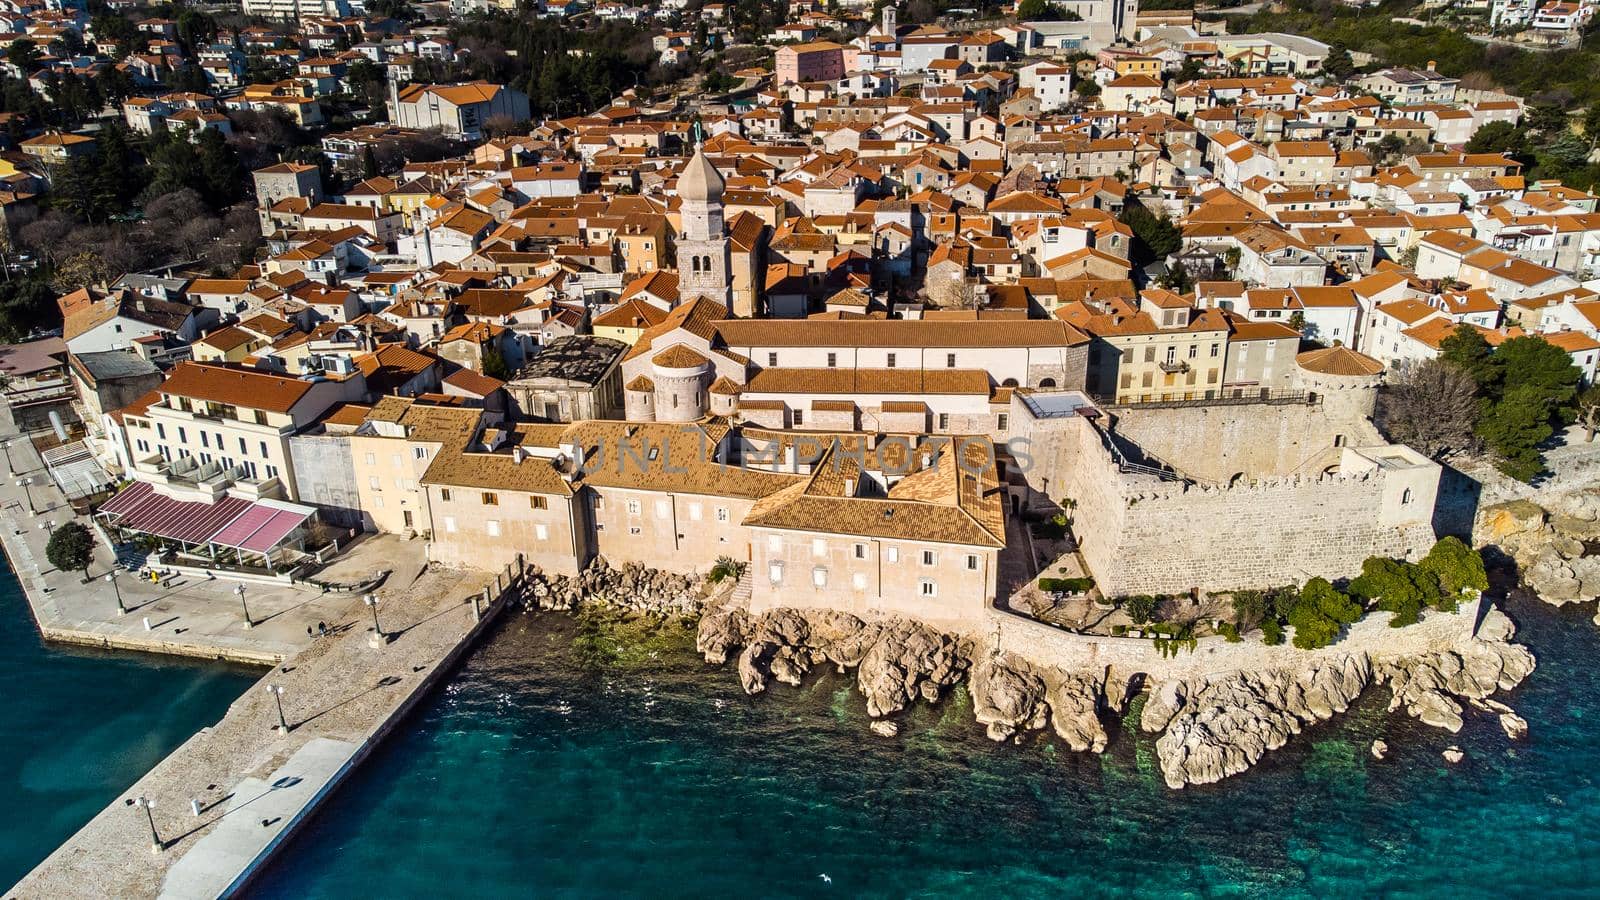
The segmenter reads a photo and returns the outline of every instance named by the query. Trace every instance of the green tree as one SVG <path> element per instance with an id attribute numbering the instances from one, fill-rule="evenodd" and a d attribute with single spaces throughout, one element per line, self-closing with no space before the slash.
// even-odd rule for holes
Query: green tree
<path id="1" fill-rule="evenodd" d="M 40 53 L 34 41 L 25 38 L 21 38 L 11 42 L 6 51 L 6 59 L 25 75 L 33 72 L 39 65 Z"/>
<path id="2" fill-rule="evenodd" d="M 1486 124 L 1477 129 L 1466 145 L 1466 151 L 1473 153 L 1513 153 L 1521 150 L 1525 147 L 1526 137 L 1522 129 L 1513 123 L 1502 121 L 1494 121 Z"/>
<path id="3" fill-rule="evenodd" d="M 1252 590 L 1242 590 L 1232 593 L 1231 600 L 1235 623 L 1242 629 L 1246 630 L 1267 618 L 1270 611 L 1267 597 L 1262 591 Z"/>
<path id="4" fill-rule="evenodd" d="M 1486 591 L 1489 585 L 1482 555 L 1454 536 L 1447 536 L 1436 543 L 1419 563 L 1419 568 L 1436 578 L 1441 590 L 1441 608 L 1454 610 L 1461 594 L 1466 591 Z"/>
<path id="5" fill-rule="evenodd" d="M 1502 363 L 1497 358 L 1481 331 L 1469 325 L 1460 325 L 1440 343 L 1440 359 L 1467 374 L 1477 384 L 1480 396 L 1492 396 L 1498 391 L 1503 373 Z"/>
<path id="6" fill-rule="evenodd" d="M 46 546 L 46 555 L 51 564 L 61 571 L 80 571 L 84 573 L 84 583 L 88 581 L 87 571 L 93 560 L 93 537 L 88 528 L 75 521 L 69 521 L 54 530 Z"/>
<path id="7" fill-rule="evenodd" d="M 1361 614 L 1361 607 L 1324 578 L 1312 578 L 1301 590 L 1286 618 L 1295 631 L 1293 645 L 1300 649 L 1316 649 L 1331 644 L 1344 626 L 1357 621 Z"/>
<path id="8" fill-rule="evenodd" d="M 1535 335 L 1524 335 L 1507 340 L 1496 350 L 1495 355 L 1503 371 L 1502 383 L 1505 393 L 1525 386 L 1537 389 L 1563 423 L 1569 422 L 1582 374 L 1564 350 Z"/>
<path id="9" fill-rule="evenodd" d="M 503 354 L 497 346 L 491 346 L 485 349 L 482 362 L 482 374 L 494 378 L 502 380 L 509 380 L 512 374 Z"/>
<path id="10" fill-rule="evenodd" d="M 0 282 L 0 342 L 17 343 L 26 339 L 35 329 L 60 324 L 60 313 L 55 301 L 56 293 L 48 283 L 37 277 Z"/>
<path id="11" fill-rule="evenodd" d="M 214 211 L 222 209 L 242 198 L 247 180 L 245 171 L 236 153 L 219 131 L 209 128 L 203 130 L 199 138 L 196 151 L 199 167 L 197 189 Z"/>
<path id="12" fill-rule="evenodd" d="M 1600 140 L 1600 100 L 1591 104 L 1585 111 L 1582 121 L 1584 136 L 1588 140 L 1592 149 Z"/>
<path id="13" fill-rule="evenodd" d="M 1527 123 L 1530 129 L 1546 136 L 1554 136 L 1569 130 L 1569 117 L 1565 107 L 1551 103 L 1535 104 L 1528 112 Z"/>
<path id="14" fill-rule="evenodd" d="M 1522 336 L 1507 341 L 1493 354 L 1500 378 L 1481 389 L 1483 407 L 1475 431 L 1496 455 L 1498 467 L 1508 475 L 1529 482 L 1545 470 L 1539 447 L 1554 434 L 1556 427 L 1569 424 L 1575 420 L 1580 373 L 1565 351 L 1536 336 Z"/>
<path id="15" fill-rule="evenodd" d="M 1545 470 L 1538 447 L 1555 433 L 1551 423 L 1552 413 L 1537 387 L 1525 386 L 1505 393 L 1500 401 L 1487 404 L 1477 423 L 1476 433 L 1495 454 L 1497 467 L 1506 474 L 1519 480 L 1530 482 Z"/>
<path id="16" fill-rule="evenodd" d="M 186 56 L 192 56 L 199 47 L 215 39 L 217 32 L 216 21 L 209 15 L 194 9 L 186 8 L 176 16 L 177 41 L 184 50 Z"/>
<path id="17" fill-rule="evenodd" d="M 1018 7 L 1018 18 L 1024 21 L 1052 21 L 1060 18 L 1060 13 L 1055 4 L 1046 0 L 1022 0 Z"/>
<path id="18" fill-rule="evenodd" d="M 1134 251 L 1142 262 L 1165 259 L 1181 247 L 1181 232 L 1166 216 L 1158 217 L 1138 202 L 1128 202 L 1119 217 L 1120 221 L 1130 227 L 1138 241 Z"/>
<path id="19" fill-rule="evenodd" d="M 1379 557 L 1370 557 L 1363 563 L 1362 574 L 1350 582 L 1349 589 L 1356 596 L 1379 609 L 1393 613 L 1390 623 L 1391 627 L 1402 627 L 1416 623 L 1423 608 L 1440 604 L 1439 581 L 1431 574 L 1418 567 L 1403 561 Z"/>
<path id="20" fill-rule="evenodd" d="M 1338 82 L 1343 82 L 1349 79 L 1355 72 L 1355 66 L 1352 58 L 1347 48 L 1341 43 L 1336 42 L 1330 45 L 1330 50 L 1322 65 L 1322 70 Z"/>
<path id="21" fill-rule="evenodd" d="M 1149 623 L 1154 615 L 1158 603 L 1157 598 L 1149 595 L 1135 595 L 1124 599 L 1124 608 L 1133 624 L 1140 625 Z"/>

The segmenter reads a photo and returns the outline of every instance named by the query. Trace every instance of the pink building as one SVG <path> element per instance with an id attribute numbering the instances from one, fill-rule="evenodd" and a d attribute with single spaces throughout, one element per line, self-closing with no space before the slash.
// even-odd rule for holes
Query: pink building
<path id="1" fill-rule="evenodd" d="M 781 84 L 837 80 L 845 76 L 844 47 L 836 43 L 823 41 L 779 47 L 775 55 L 775 83 Z"/>

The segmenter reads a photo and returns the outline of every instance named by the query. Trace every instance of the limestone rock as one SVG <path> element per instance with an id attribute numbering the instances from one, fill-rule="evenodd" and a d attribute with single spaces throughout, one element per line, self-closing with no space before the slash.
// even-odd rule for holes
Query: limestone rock
<path id="1" fill-rule="evenodd" d="M 1045 701 L 1046 686 L 1043 679 L 1036 675 L 1026 663 L 1007 654 L 997 657 L 987 656 L 974 664 L 969 681 L 975 716 L 978 722 L 984 725 L 990 740 L 1003 741 L 1021 732 L 1043 728 L 1049 719 L 1049 708 Z"/>
<path id="2" fill-rule="evenodd" d="M 1074 752 L 1104 752 L 1108 742 L 1108 737 L 1099 715 L 1104 695 L 1104 679 L 1088 674 L 1060 674 L 1046 692 L 1051 722 L 1055 732 Z"/>
<path id="3" fill-rule="evenodd" d="M 894 737 L 898 735 L 899 731 L 899 726 L 893 721 L 885 719 L 879 719 L 871 722 L 869 726 L 870 730 L 879 735 L 885 737 Z"/>
<path id="4" fill-rule="evenodd" d="M 1461 706 L 1454 698 L 1463 698 L 1482 708 L 1504 707 L 1487 699 L 1493 692 L 1514 688 L 1533 671 L 1537 661 L 1526 647 L 1508 642 L 1515 626 L 1499 610 L 1489 610 L 1477 637 L 1452 650 L 1444 650 L 1387 663 L 1378 670 L 1379 679 L 1388 682 L 1392 692 L 1389 709 L 1405 708 L 1406 712 L 1427 724 L 1456 732 L 1462 727 Z"/>
<path id="5" fill-rule="evenodd" d="M 810 669 L 811 665 L 809 655 L 802 649 L 789 646 L 779 646 L 768 663 L 768 669 L 774 679 L 792 686 L 799 686 Z"/>
<path id="6" fill-rule="evenodd" d="M 1157 732 L 1165 730 L 1172 719 L 1187 701 L 1188 685 L 1180 679 L 1157 684 L 1152 690 L 1141 712 L 1140 729 L 1146 732 Z"/>
<path id="7" fill-rule="evenodd" d="M 1155 744 L 1164 779 L 1170 787 L 1209 783 L 1244 771 L 1268 752 L 1279 748 L 1306 726 L 1343 712 L 1371 681 L 1372 670 L 1365 654 L 1309 660 L 1305 669 L 1235 672 L 1180 684 L 1170 682 L 1158 686 L 1146 706 L 1140 728 L 1150 731 L 1166 728 Z"/>
<path id="8" fill-rule="evenodd" d="M 1407 704 L 1407 711 L 1425 724 L 1447 730 L 1453 733 L 1459 732 L 1464 723 L 1461 715 L 1462 707 L 1440 690 L 1425 690 L 1414 694 Z"/>
<path id="9" fill-rule="evenodd" d="M 1549 504 L 1552 511 L 1562 516 L 1582 522 L 1592 523 L 1600 520 L 1600 491 L 1589 489 L 1583 491 L 1558 496 Z"/>
<path id="10" fill-rule="evenodd" d="M 1491 543 L 1502 544 L 1509 538 L 1535 531 L 1542 527 L 1546 520 L 1546 513 L 1543 508 L 1529 500 L 1516 500 L 1487 507 L 1480 512 L 1478 525 L 1474 535 L 1475 540 Z"/>
<path id="11" fill-rule="evenodd" d="M 761 693 L 766 689 L 768 674 L 765 667 L 772 654 L 777 648 L 771 644 L 759 641 L 748 644 L 738 657 L 738 672 L 741 684 L 746 693 L 752 695 Z"/>
<path id="12" fill-rule="evenodd" d="M 955 639 L 915 622 L 896 620 L 885 625 L 879 638 L 862 658 L 857 674 L 858 688 L 866 698 L 869 716 L 877 718 L 903 709 L 917 697 L 936 699 L 941 690 L 958 682 L 967 668 Z"/>
<path id="13" fill-rule="evenodd" d="M 1528 722 L 1513 712 L 1500 713 L 1498 720 L 1507 737 L 1514 740 L 1519 740 L 1525 737 L 1528 731 Z"/>
<path id="14" fill-rule="evenodd" d="M 726 663 L 736 650 L 748 641 L 750 633 L 749 617 L 744 610 L 733 608 L 702 616 L 697 628 L 696 649 L 708 663 L 719 665 Z"/>
<path id="15" fill-rule="evenodd" d="M 1483 617 L 1476 636 L 1481 640 L 1491 642 L 1507 642 L 1516 634 L 1516 627 L 1510 618 L 1501 610 L 1497 607 L 1491 607 Z"/>
<path id="16" fill-rule="evenodd" d="M 1388 746 L 1385 741 L 1378 739 L 1373 741 L 1370 751 L 1374 759 L 1379 760 L 1385 759 L 1388 753 Z"/>
<path id="17" fill-rule="evenodd" d="M 1533 564 L 1524 571 L 1524 579 L 1530 589 L 1546 602 L 1558 605 L 1578 601 L 1581 590 L 1581 583 L 1568 563 L 1551 549 L 1537 557 Z"/>
<path id="18" fill-rule="evenodd" d="M 1464 753 L 1459 747 L 1452 745 L 1445 749 L 1442 753 L 1443 758 L 1450 764 L 1455 764 L 1461 762 L 1464 758 Z"/>

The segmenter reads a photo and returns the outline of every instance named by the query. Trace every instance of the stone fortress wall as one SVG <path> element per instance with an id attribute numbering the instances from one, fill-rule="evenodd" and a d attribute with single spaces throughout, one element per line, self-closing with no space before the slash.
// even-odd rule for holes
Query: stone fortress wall
<path id="1" fill-rule="evenodd" d="M 1456 613 L 1427 610 L 1418 623 L 1404 628 L 1390 628 L 1387 613 L 1372 613 L 1348 627 L 1343 635 L 1330 646 L 1310 651 L 1296 648 L 1288 641 L 1269 647 L 1253 635 L 1240 643 L 1230 643 L 1220 636 L 1199 638 L 1193 651 L 1185 649 L 1172 656 L 1163 656 L 1151 639 L 1077 634 L 1005 610 L 990 608 L 983 629 L 972 631 L 972 637 L 1004 652 L 1012 652 L 1040 666 L 1056 666 L 1067 672 L 1104 671 L 1109 669 L 1123 675 L 1144 674 L 1159 682 L 1174 679 L 1189 679 L 1243 671 L 1297 670 L 1320 658 L 1333 658 L 1365 652 L 1373 662 L 1388 662 L 1459 647 L 1475 636 L 1484 601 L 1480 598 L 1462 604 Z"/>
<path id="2" fill-rule="evenodd" d="M 1382 445 L 1374 433 L 1301 405 L 1258 404 L 1138 409 L 1134 433 L 1150 436 L 1167 454 L 1151 453 L 1188 475 L 1220 447 L 1243 477 L 1202 484 L 1169 479 L 1126 465 L 1130 430 L 1121 419 L 1117 446 L 1095 420 L 1081 416 L 1034 418 L 1021 409 L 1017 427 L 1028 436 L 1029 464 L 1022 472 L 1032 489 L 1068 506 L 1082 559 L 1102 591 L 1109 596 L 1261 588 L 1320 577 L 1354 576 L 1369 555 L 1419 558 L 1435 541 L 1431 523 L 1440 475 L 1440 467 L 1405 448 Z M 1317 460 L 1311 473 L 1272 471 L 1275 461 Z M 1361 438 L 1362 448 L 1335 447 L 1331 427 Z"/>
<path id="3" fill-rule="evenodd" d="M 1374 446 L 1385 441 L 1367 418 L 1348 415 L 1348 408 L 1320 400 L 1281 404 L 1264 409 L 1265 404 L 1231 405 L 1184 405 L 1167 408 L 1135 405 L 1109 408 L 1110 431 L 1197 481 L 1226 484 L 1235 480 L 1297 474 L 1315 476 L 1340 460 L 1340 446 Z"/>

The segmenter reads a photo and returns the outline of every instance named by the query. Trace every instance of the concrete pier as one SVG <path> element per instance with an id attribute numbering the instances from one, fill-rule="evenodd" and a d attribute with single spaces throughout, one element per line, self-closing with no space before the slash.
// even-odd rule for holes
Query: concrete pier
<path id="1" fill-rule="evenodd" d="M 376 638 L 365 606 L 332 623 L 333 631 L 267 674 L 260 683 L 235 702 L 218 725 L 201 731 L 128 789 L 5 895 L 9 898 L 128 897 L 213 898 L 235 894 L 255 876 L 324 799 L 456 664 L 520 587 L 517 579 L 479 615 L 474 600 L 495 582 L 493 574 L 434 571 L 381 589 L 378 617 L 387 638 Z M 159 849 L 153 851 L 150 823 L 138 798 L 154 799 L 153 818 Z M 279 698 L 267 686 L 282 686 L 282 719 L 289 731 L 280 731 Z"/>

